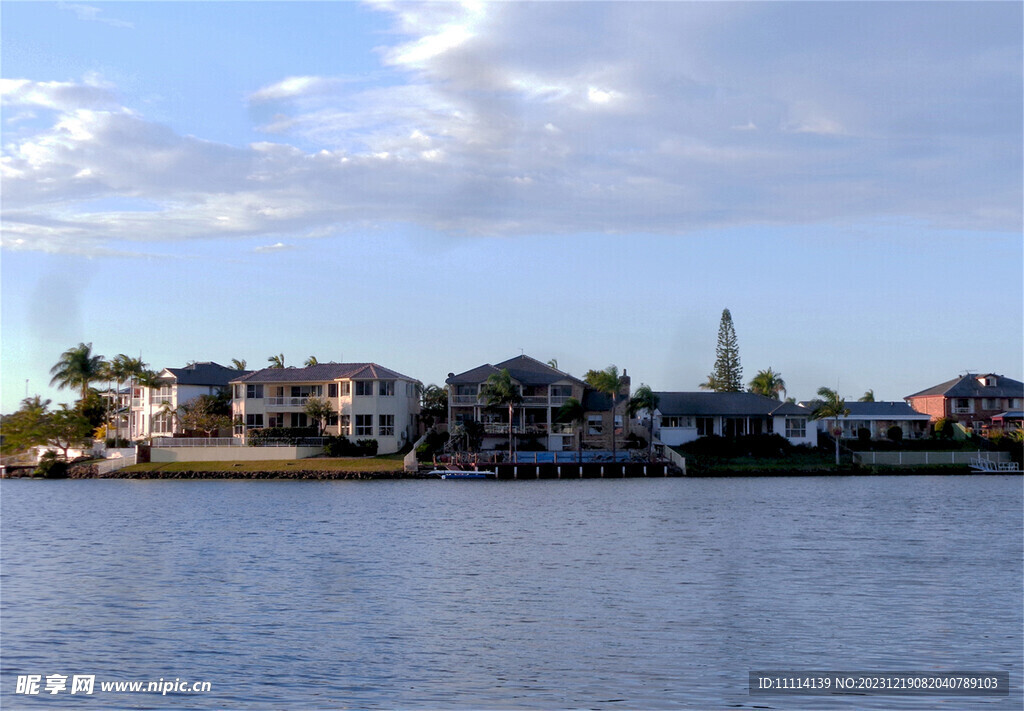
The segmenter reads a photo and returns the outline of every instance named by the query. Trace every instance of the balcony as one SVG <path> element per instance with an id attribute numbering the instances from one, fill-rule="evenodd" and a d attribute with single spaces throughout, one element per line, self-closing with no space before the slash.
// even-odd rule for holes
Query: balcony
<path id="1" fill-rule="evenodd" d="M 452 395 L 452 406 L 472 406 L 485 404 L 477 398 L 479 397 L 475 395 Z"/>
<path id="2" fill-rule="evenodd" d="M 264 398 L 264 403 L 267 408 L 303 408 L 311 396 L 300 396 L 298 397 L 268 397 Z"/>
<path id="3" fill-rule="evenodd" d="M 156 406 L 166 403 L 172 402 L 173 398 L 173 395 L 154 395 L 152 398 L 152 404 Z"/>

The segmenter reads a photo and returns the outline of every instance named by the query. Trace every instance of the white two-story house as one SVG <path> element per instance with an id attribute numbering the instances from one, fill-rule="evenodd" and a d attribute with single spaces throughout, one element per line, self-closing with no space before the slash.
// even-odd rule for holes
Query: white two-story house
<path id="1" fill-rule="evenodd" d="M 326 434 L 347 437 L 355 441 L 362 439 L 377 439 L 379 454 L 394 453 L 417 438 L 421 382 L 374 363 L 323 363 L 303 368 L 268 368 L 248 373 L 232 380 L 232 412 L 236 425 L 235 436 L 243 436 L 246 430 L 268 427 L 298 428 L 315 426 L 304 410 L 310 398 L 326 399 L 335 413 L 327 421 Z"/>
<path id="2" fill-rule="evenodd" d="M 214 362 L 196 362 L 181 368 L 164 368 L 157 376 L 158 386 L 150 388 L 137 385 L 132 390 L 130 427 L 130 437 L 135 440 L 152 436 L 171 436 L 180 429 L 178 423 L 178 413 L 181 406 L 200 395 L 216 395 L 220 390 L 227 389 L 231 380 L 247 372 L 223 366 Z"/>

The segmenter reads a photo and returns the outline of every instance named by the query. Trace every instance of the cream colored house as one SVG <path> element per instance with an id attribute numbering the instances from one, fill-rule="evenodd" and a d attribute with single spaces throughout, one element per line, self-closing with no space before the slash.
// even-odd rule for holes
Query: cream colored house
<path id="1" fill-rule="evenodd" d="M 324 363 L 302 368 L 268 368 L 246 374 L 232 380 L 232 412 L 236 425 L 235 436 L 244 436 L 245 431 L 258 428 L 273 427 L 295 428 L 315 426 L 304 410 L 310 398 L 324 398 L 331 404 L 335 414 L 328 419 L 326 434 L 344 436 L 354 441 L 362 439 L 377 439 L 379 454 L 393 453 L 416 439 L 420 406 L 420 392 L 422 385 L 419 381 L 374 363 Z"/>
<path id="2" fill-rule="evenodd" d="M 215 395 L 221 390 L 227 388 L 230 381 L 246 372 L 226 367 L 214 362 L 194 362 L 182 368 L 165 368 L 157 375 L 158 387 L 150 388 L 135 385 L 131 395 L 130 439 L 135 440 L 151 436 L 171 436 L 176 432 L 181 432 L 177 416 L 182 405 L 201 395 Z"/>

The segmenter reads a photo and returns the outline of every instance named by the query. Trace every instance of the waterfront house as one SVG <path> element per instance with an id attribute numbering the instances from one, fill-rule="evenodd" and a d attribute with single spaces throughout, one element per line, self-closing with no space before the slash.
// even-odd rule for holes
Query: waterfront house
<path id="1" fill-rule="evenodd" d="M 814 424 L 810 423 L 811 411 L 796 404 L 781 402 L 755 393 L 695 392 L 656 392 L 660 404 L 654 413 L 654 437 L 669 446 L 677 446 L 708 435 L 734 437 L 742 435 L 779 434 L 795 445 L 816 445 L 817 436 Z M 642 419 L 648 418 L 650 413 L 642 413 Z"/>
<path id="2" fill-rule="evenodd" d="M 1024 383 L 998 374 L 966 374 L 908 396 L 904 398 L 915 411 L 929 415 L 932 422 L 942 418 L 952 418 L 980 435 L 993 425 L 993 418 L 1005 412 L 1021 410 L 1024 399 Z"/>
<path id="3" fill-rule="evenodd" d="M 243 436 L 246 430 L 268 427 L 302 428 L 315 426 L 306 413 L 304 408 L 311 397 L 327 399 L 335 413 L 327 421 L 326 434 L 347 437 L 354 441 L 376 439 L 380 455 L 393 453 L 416 438 L 420 408 L 420 381 L 374 363 L 323 363 L 301 368 L 267 368 L 235 377 L 232 381 L 232 414 L 236 424 L 235 436 Z"/>
<path id="4" fill-rule="evenodd" d="M 890 427 L 899 427 L 905 440 L 920 438 L 928 434 L 930 417 L 913 409 L 905 402 L 887 401 L 865 402 L 846 402 L 845 407 L 849 410 L 849 414 L 843 417 L 837 418 L 842 431 L 842 438 L 857 438 L 859 429 L 867 429 L 871 434 L 871 439 L 887 439 Z M 833 426 L 833 417 L 816 421 L 818 431 L 830 432 Z M 820 405 L 820 401 L 808 401 L 799 403 L 812 412 Z"/>
<path id="5" fill-rule="evenodd" d="M 231 380 L 246 372 L 226 367 L 215 362 L 193 362 L 181 368 L 164 368 L 157 376 L 158 386 L 151 388 L 136 385 L 132 391 L 130 431 L 132 440 L 153 436 L 170 436 L 181 431 L 177 420 L 178 409 L 189 401 L 202 395 L 215 396 L 222 390 L 227 388 Z"/>
<path id="6" fill-rule="evenodd" d="M 630 379 L 624 370 L 623 383 L 614 412 L 611 397 L 596 391 L 578 378 L 523 354 L 496 364 L 485 364 L 458 374 L 450 373 L 446 381 L 449 393 L 448 423 L 450 427 L 473 421 L 484 425 L 483 449 L 503 449 L 508 446 L 509 412 L 507 407 L 490 407 L 482 394 L 482 388 L 490 376 L 507 369 L 514 384 L 518 387 L 522 400 L 512 411 L 512 433 L 516 441 L 514 447 L 535 445 L 547 451 L 569 451 L 579 447 L 577 426 L 558 420 L 558 409 L 572 397 L 584 406 L 583 446 L 595 449 L 610 449 L 613 431 L 620 445 L 625 434 L 626 408 L 630 393 Z"/>

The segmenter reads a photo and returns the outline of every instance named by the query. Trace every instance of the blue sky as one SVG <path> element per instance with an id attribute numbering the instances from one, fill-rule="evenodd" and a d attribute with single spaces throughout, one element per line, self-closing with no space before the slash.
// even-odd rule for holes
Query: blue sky
<path id="1" fill-rule="evenodd" d="M 769 365 L 784 375 L 791 395 L 804 400 L 825 384 L 853 399 L 871 387 L 879 398 L 897 399 L 971 369 L 1024 377 L 1022 203 L 1022 5 L 1018 3 L 32 3 L 8 2 L 2 12 L 2 411 L 13 411 L 28 390 L 64 402 L 73 396 L 49 389 L 49 369 L 62 351 L 84 340 L 102 355 L 137 354 L 157 369 L 196 360 L 246 359 L 255 368 L 280 351 L 296 366 L 310 354 L 325 360 L 375 361 L 425 381 L 525 352 L 576 374 L 613 363 L 658 390 L 694 390 L 710 371 L 721 310 L 733 312 L 746 379 Z"/>

